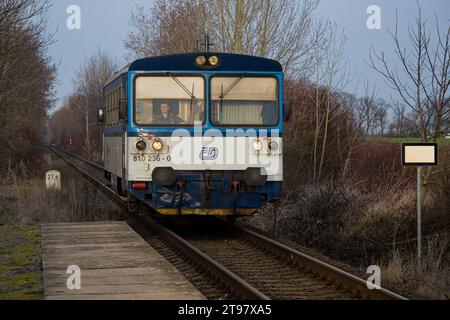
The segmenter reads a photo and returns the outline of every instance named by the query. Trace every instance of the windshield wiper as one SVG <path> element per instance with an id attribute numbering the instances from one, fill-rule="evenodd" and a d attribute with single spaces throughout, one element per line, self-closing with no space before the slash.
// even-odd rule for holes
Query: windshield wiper
<path id="1" fill-rule="evenodd" d="M 191 101 L 197 98 L 193 95 L 193 92 L 189 91 L 189 89 L 185 87 L 183 83 L 176 77 L 171 73 L 169 72 L 167 73 L 184 91 L 190 96 L 191 100 Z"/>
<path id="2" fill-rule="evenodd" d="M 223 87 L 223 83 L 221 86 L 221 95 L 219 96 L 220 100 L 220 107 L 221 111 L 223 108 L 223 104 L 224 98 L 237 84 L 238 83 L 242 80 L 243 76 L 241 75 L 235 80 L 231 84 L 224 92 Z"/>
<path id="3" fill-rule="evenodd" d="M 191 119 L 193 116 L 193 103 L 194 99 L 196 99 L 194 95 L 195 83 L 196 82 L 193 82 L 192 87 L 192 93 L 190 103 L 190 107 Z"/>
<path id="4" fill-rule="evenodd" d="M 195 82 L 193 82 L 192 87 L 192 91 L 189 91 L 189 90 L 179 79 L 169 72 L 167 74 L 186 92 L 190 97 L 190 111 L 192 116 L 192 109 L 194 100 L 196 100 L 196 98 L 194 94 L 195 84 Z"/>
<path id="5" fill-rule="evenodd" d="M 221 95 L 219 97 L 222 101 L 227 94 L 228 96 L 228 94 L 237 84 L 238 83 L 242 80 L 243 76 L 239 76 L 224 92 L 223 89 L 223 85 L 221 91 Z"/>

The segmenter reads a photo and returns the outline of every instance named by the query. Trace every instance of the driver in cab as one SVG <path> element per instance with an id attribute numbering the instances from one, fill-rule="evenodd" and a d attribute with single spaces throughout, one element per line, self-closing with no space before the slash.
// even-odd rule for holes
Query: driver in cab
<path id="1" fill-rule="evenodd" d="M 161 114 L 155 119 L 154 123 L 157 124 L 182 124 L 184 121 L 179 117 L 170 111 L 171 108 L 167 101 L 163 101 L 160 106 Z"/>

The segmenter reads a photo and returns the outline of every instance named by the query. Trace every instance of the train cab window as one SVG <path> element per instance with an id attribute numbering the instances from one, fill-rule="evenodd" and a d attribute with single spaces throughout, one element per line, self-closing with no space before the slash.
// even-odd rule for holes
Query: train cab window
<path id="1" fill-rule="evenodd" d="M 135 122 L 140 125 L 155 126 L 180 126 L 193 125 L 197 121 L 204 121 L 204 80 L 202 77 L 182 76 L 172 76 L 141 76 L 136 79 L 135 84 Z"/>
<path id="2" fill-rule="evenodd" d="M 212 102 L 211 113 L 211 119 L 213 124 L 221 126 L 259 126 L 264 127 L 277 125 L 279 119 L 278 96 L 278 82 L 276 78 L 270 77 L 255 77 L 236 76 L 232 77 L 213 77 L 211 81 L 211 98 Z"/>

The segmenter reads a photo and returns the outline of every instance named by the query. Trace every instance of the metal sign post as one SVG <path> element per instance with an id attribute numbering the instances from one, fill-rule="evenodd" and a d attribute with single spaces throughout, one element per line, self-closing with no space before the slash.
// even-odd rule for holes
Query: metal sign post
<path id="1" fill-rule="evenodd" d="M 421 168 L 419 165 L 417 168 L 417 255 L 419 259 L 420 260 L 422 256 L 421 233 Z"/>
<path id="2" fill-rule="evenodd" d="M 436 166 L 438 163 L 438 143 L 402 143 L 402 150 L 401 154 L 402 160 L 402 166 L 417 166 L 417 255 L 420 263 L 422 256 L 422 230 L 421 226 L 422 222 L 421 209 L 422 194 L 421 187 L 422 183 L 421 178 L 422 172 L 421 168 L 424 166 Z"/>

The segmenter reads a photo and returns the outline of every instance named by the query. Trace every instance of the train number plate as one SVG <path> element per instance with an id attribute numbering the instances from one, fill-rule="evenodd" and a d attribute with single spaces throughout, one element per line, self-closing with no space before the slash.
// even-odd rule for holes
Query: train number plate
<path id="1" fill-rule="evenodd" d="M 170 162 L 171 160 L 171 156 L 169 155 L 136 155 L 131 157 L 133 157 L 133 162 L 155 162 L 166 161 Z"/>

